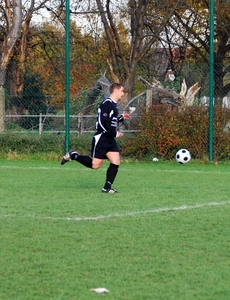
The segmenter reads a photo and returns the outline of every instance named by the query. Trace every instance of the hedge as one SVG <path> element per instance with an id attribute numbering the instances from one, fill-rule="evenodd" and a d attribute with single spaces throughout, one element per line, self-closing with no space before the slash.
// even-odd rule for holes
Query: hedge
<path id="1" fill-rule="evenodd" d="M 175 154 L 179 149 L 184 148 L 188 149 L 191 153 L 193 158 L 202 159 L 208 155 L 209 129 L 209 110 L 205 107 L 196 106 L 188 107 L 182 110 L 174 109 L 170 106 L 166 105 L 154 105 L 147 110 L 143 108 L 138 124 L 138 128 L 139 132 L 122 140 L 121 144 L 122 154 L 125 156 L 134 156 L 139 159 L 151 155 L 151 156 L 169 160 L 175 157 Z M 216 107 L 214 111 L 213 136 L 213 155 L 215 160 L 229 159 L 230 155 L 230 134 L 227 129 L 228 122 L 230 121 L 230 109 L 224 108 Z"/>

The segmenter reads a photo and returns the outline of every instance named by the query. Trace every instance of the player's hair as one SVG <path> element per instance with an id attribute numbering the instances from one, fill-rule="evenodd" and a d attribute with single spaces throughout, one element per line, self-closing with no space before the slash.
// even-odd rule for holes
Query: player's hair
<path id="1" fill-rule="evenodd" d="M 123 87 L 123 85 L 119 83 L 115 82 L 111 84 L 109 90 L 111 95 L 113 93 L 115 89 L 121 89 L 119 88 Z"/>

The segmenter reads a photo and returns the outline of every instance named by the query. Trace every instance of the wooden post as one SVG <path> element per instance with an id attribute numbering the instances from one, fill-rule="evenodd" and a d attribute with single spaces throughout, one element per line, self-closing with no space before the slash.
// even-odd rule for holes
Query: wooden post
<path id="1" fill-rule="evenodd" d="M 151 89 L 147 89 L 146 92 L 146 110 L 148 110 L 152 104 L 152 90 Z"/>
<path id="2" fill-rule="evenodd" d="M 81 111 L 78 115 L 78 128 L 79 136 L 81 136 L 83 132 L 83 114 Z"/>
<path id="3" fill-rule="evenodd" d="M 3 87 L 1 87 L 0 90 L 0 132 L 3 132 L 5 129 L 5 91 Z"/>
<path id="4" fill-rule="evenodd" d="M 41 135 L 43 130 L 42 116 L 42 113 L 40 113 L 39 118 L 39 135 Z"/>

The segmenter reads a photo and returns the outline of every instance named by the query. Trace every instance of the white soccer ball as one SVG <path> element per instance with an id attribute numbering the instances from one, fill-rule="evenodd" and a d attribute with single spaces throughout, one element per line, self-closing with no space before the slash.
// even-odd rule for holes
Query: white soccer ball
<path id="1" fill-rule="evenodd" d="M 180 149 L 176 154 L 176 158 L 177 162 L 179 162 L 181 164 L 185 164 L 187 163 L 191 160 L 191 156 L 190 152 L 186 149 Z"/>

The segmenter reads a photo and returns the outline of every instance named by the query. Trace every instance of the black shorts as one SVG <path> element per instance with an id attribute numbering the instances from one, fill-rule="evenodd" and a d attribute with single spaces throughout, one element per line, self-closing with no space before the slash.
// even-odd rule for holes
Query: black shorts
<path id="1" fill-rule="evenodd" d="M 94 134 L 92 141 L 92 147 L 91 154 L 92 158 L 105 159 L 107 158 L 106 153 L 111 151 L 112 152 L 119 152 L 118 146 L 115 139 L 109 135 L 105 133 L 98 133 L 98 132 Z"/>

